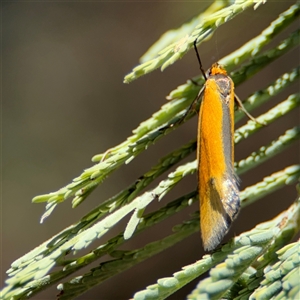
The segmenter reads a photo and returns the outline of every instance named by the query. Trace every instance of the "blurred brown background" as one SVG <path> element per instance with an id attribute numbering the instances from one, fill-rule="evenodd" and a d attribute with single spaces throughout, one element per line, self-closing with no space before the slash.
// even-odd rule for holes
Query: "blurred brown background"
<path id="1" fill-rule="evenodd" d="M 34 196 L 54 191 L 67 184 L 85 168 L 92 166 L 91 157 L 122 142 L 138 124 L 149 117 L 164 104 L 166 95 L 177 86 L 199 73 L 197 60 L 193 51 L 162 73 L 158 70 L 128 85 L 123 84 L 123 78 L 138 63 L 138 59 L 166 30 L 180 26 L 207 6 L 209 2 L 148 2 L 51 2 L 7 2 L 2 4 L 2 214 L 2 242 L 1 259 L 2 285 L 6 277 L 5 272 L 12 262 L 56 233 L 76 221 L 99 203 L 124 188 L 149 169 L 161 157 L 185 142 L 195 138 L 197 122 L 195 118 L 150 148 L 128 165 L 122 167 L 109 178 L 77 209 L 71 209 L 69 200 L 59 206 L 49 218 L 40 226 L 39 221 L 45 206 L 30 203 Z M 194 262 L 203 255 L 199 233 L 195 234 L 180 244 L 98 286 L 77 299 L 126 299 L 161 277 L 170 276 L 184 265 Z M 206 68 L 259 33 L 285 9 L 295 1 L 270 1 L 255 12 L 250 9 L 220 28 L 211 40 L 201 45 L 200 53 Z M 289 186 L 243 210 L 226 239 L 233 235 L 252 228 L 256 224 L 274 217 L 281 211 L 289 206 L 296 196 L 295 186 Z M 242 100 L 257 88 L 263 88 L 285 72 L 299 64 L 299 49 L 295 49 L 237 88 L 237 93 Z M 286 116 L 236 147 L 236 160 L 241 159 L 299 123 L 299 110 Z M 299 162 L 299 142 L 293 147 L 242 177 L 242 187 L 260 181 L 264 176 Z M 170 233 L 171 226 L 181 222 L 197 209 L 197 204 L 186 211 L 128 242 L 122 249 L 134 249 Z M 159 205 L 165 205 L 169 199 L 173 199 L 196 187 L 196 175 L 188 178 Z M 290 93 L 299 91 L 299 82 L 253 114 L 258 115 L 286 98 Z M 58 291 L 53 286 L 33 299 L 54 299 Z M 273 45 L 288 36 L 288 33 L 299 26 L 299 20 L 279 35 Z M 181 299 L 196 285 L 194 281 L 184 290 L 174 295 L 170 299 Z M 127 224 L 124 220 L 112 234 L 118 233 Z M 196 154 L 192 154 L 188 160 L 193 160 Z M 100 245 L 98 240 L 92 247 Z"/>

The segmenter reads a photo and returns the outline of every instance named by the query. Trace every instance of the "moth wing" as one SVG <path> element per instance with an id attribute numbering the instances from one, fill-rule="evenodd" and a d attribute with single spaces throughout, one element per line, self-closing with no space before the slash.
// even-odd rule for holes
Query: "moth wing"
<path id="1" fill-rule="evenodd" d="M 210 251 L 216 248 L 220 243 L 229 230 L 231 223 L 236 217 L 239 210 L 240 202 L 236 178 L 234 176 L 220 181 L 220 182 L 214 179 L 209 180 L 204 190 L 200 194 L 201 199 L 200 200 L 201 234 L 204 248 L 206 251 Z"/>

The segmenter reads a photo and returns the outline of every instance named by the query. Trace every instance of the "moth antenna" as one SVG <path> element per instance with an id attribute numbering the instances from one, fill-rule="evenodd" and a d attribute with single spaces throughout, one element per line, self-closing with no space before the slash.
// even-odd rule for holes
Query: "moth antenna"
<path id="1" fill-rule="evenodd" d="M 200 57 L 199 52 L 198 54 L 197 43 L 197 39 L 196 39 L 193 44 L 194 44 L 194 49 L 196 53 L 197 58 L 199 63 L 199 67 L 202 73 L 205 80 L 206 82 L 207 80 L 207 78 L 204 70 L 203 67 Z"/>

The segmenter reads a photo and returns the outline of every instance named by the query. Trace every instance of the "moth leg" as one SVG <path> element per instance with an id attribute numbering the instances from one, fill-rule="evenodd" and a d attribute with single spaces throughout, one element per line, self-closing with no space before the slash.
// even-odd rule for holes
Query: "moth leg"
<path id="1" fill-rule="evenodd" d="M 255 118 L 247 111 L 239 97 L 235 94 L 234 97 L 235 100 L 240 109 L 248 116 L 248 118 L 260 125 L 264 126 L 266 124 L 264 124 L 260 122 Z"/>

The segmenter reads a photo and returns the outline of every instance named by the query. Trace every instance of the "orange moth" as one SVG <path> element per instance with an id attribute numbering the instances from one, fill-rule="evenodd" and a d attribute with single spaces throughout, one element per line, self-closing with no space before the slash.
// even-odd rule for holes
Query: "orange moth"
<path id="1" fill-rule="evenodd" d="M 241 102 L 234 92 L 234 84 L 224 68 L 217 63 L 213 64 L 208 73 L 208 77 L 205 75 L 197 49 L 195 40 L 194 45 L 201 71 L 206 81 L 203 88 L 196 99 L 202 98 L 198 123 L 198 144 L 197 148 L 198 170 L 198 184 L 200 203 L 200 227 L 203 246 L 206 251 L 210 251 L 214 249 L 218 246 L 229 229 L 232 222 L 237 216 L 240 206 L 238 179 L 234 170 L 234 101 L 236 100 L 239 105 L 252 120 L 254 118 L 246 112 Z"/>

